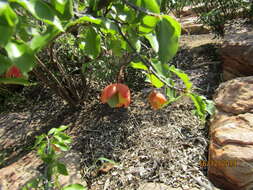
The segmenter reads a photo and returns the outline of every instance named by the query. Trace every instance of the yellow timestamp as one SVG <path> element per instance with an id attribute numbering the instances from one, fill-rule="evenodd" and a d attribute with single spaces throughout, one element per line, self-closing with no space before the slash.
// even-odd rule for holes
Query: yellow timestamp
<path id="1" fill-rule="evenodd" d="M 221 168 L 224 167 L 222 168 L 227 167 L 237 167 L 237 160 L 212 160 L 204 161 L 206 160 L 201 160 L 199 163 L 200 167 L 217 167 Z"/>

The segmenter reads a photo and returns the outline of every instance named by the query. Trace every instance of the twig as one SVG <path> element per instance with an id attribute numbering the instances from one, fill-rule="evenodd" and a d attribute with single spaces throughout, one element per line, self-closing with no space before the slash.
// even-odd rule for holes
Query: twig
<path id="1" fill-rule="evenodd" d="M 39 65 L 46 70 L 46 71 L 54 80 L 59 87 L 59 89 L 55 91 L 58 91 L 59 95 L 63 95 L 61 96 L 66 100 L 73 106 L 75 106 L 75 103 L 69 95 L 65 88 L 55 75 L 51 72 L 41 60 L 36 56 L 34 57 L 36 58 L 38 65 Z M 44 80 L 45 84 L 49 86 L 50 86 L 48 81 Z M 36 72 L 35 73 L 36 75 Z M 52 89 L 52 86 L 51 87 Z M 54 90 L 54 87 L 53 88 Z"/>
<path id="2" fill-rule="evenodd" d="M 126 41 L 129 46 L 136 54 L 141 61 L 148 67 L 152 74 L 153 74 L 161 81 L 167 86 L 172 89 L 180 92 L 186 93 L 186 90 L 184 89 L 178 88 L 173 86 L 166 81 L 158 75 L 155 71 L 155 69 L 149 61 L 145 59 L 139 54 L 135 48 L 123 33 L 120 27 L 117 23 L 116 21 L 115 23 L 118 29 L 120 34 L 125 41 Z"/>
<path id="3" fill-rule="evenodd" d="M 137 6 L 130 2 L 126 0 L 122 0 L 124 4 L 125 4 L 134 9 L 137 11 L 144 13 L 147 15 L 158 17 L 162 17 L 160 16 L 162 15 L 158 14 L 151 12 L 144 8 L 140 7 Z"/>

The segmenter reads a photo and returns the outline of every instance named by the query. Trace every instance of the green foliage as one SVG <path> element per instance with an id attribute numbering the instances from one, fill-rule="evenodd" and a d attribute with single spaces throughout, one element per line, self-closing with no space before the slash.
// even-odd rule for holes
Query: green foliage
<path id="1" fill-rule="evenodd" d="M 133 60 L 137 60 L 132 66 L 138 69 L 143 69 L 149 82 L 157 88 L 165 87 L 167 94 L 173 101 L 183 94 L 193 93 L 191 91 L 192 84 L 186 74 L 179 70 L 168 65 L 168 63 L 176 53 L 178 49 L 178 44 L 181 31 L 180 24 L 170 16 L 162 14 L 161 9 L 167 3 L 162 0 L 110 0 L 106 1 L 98 0 L 94 1 L 76 2 L 72 0 L 53 0 L 49 1 L 39 0 L 16 0 L 6 1 L 0 0 L 1 5 L 0 12 L 0 28 L 4 28 L 4 34 L 1 29 L 0 45 L 4 53 L 0 53 L 0 73 L 4 74 L 10 67 L 15 65 L 22 73 L 23 78 L 15 79 L 10 79 L 3 76 L 0 82 L 7 83 L 29 84 L 28 79 L 28 73 L 32 72 L 43 82 L 65 99 L 70 105 L 75 106 L 82 102 L 88 90 L 90 81 L 94 79 L 93 77 L 103 79 L 109 75 L 116 75 L 115 78 L 118 83 L 118 74 L 117 70 L 119 70 Z M 50 149 L 49 154 L 44 154 L 44 149 L 47 147 L 45 143 L 40 149 L 40 155 L 44 162 L 52 161 L 53 157 L 48 156 L 55 153 Z M 177 91 L 173 79 L 173 75 L 178 77 L 185 83 L 185 89 Z M 68 149 L 66 142 L 62 142 L 57 138 L 53 138 L 54 145 L 64 151 Z M 73 51 L 67 51 L 66 60 L 62 62 L 62 54 L 59 48 L 65 48 L 67 49 L 73 46 Z M 143 45 L 152 47 L 153 51 L 150 55 L 146 55 Z M 40 55 L 41 51 L 47 49 L 49 53 L 49 58 Z M 65 41 L 68 42 L 59 46 L 59 41 L 65 37 L 71 37 Z M 205 109 L 199 109 L 198 114 L 202 113 L 205 115 Z M 62 168 L 59 164 L 57 168 Z M 201 98 L 198 100 L 203 103 Z"/>
<path id="2" fill-rule="evenodd" d="M 250 13 L 252 3 L 251 1 L 243 0 L 175 0 L 162 0 L 162 4 L 164 5 L 164 11 L 169 12 L 167 11 L 172 11 L 176 16 L 180 17 L 181 15 L 182 9 L 187 6 L 192 6 L 193 8 L 192 10 L 198 15 L 199 19 L 200 22 L 210 27 L 214 33 L 218 36 L 224 36 L 224 25 L 228 23 L 228 21 L 232 19 L 237 18 L 239 14 L 244 17 L 250 17 L 251 15 L 251 11 Z"/>
<path id="3" fill-rule="evenodd" d="M 196 0 L 191 2 L 194 6 L 198 7 L 197 8 L 193 10 L 199 15 L 199 18 L 202 23 L 208 26 L 213 30 L 216 35 L 220 36 L 224 36 L 224 25 L 229 22 L 228 21 L 238 17 L 238 15 L 246 17 L 249 16 L 250 7 L 251 3 L 250 1 L 240 0 L 210 0 L 206 1 L 202 0 Z"/>
<path id="4" fill-rule="evenodd" d="M 34 146 L 37 150 L 37 153 L 43 162 L 45 167 L 43 175 L 33 179 L 28 182 L 21 190 L 38 189 L 43 189 L 45 190 L 59 188 L 58 175 L 63 175 L 67 176 L 68 172 L 65 164 L 59 161 L 61 151 L 67 151 L 70 149 L 68 144 L 72 143 L 71 142 L 71 138 L 62 131 L 66 130 L 69 126 L 61 126 L 58 128 L 53 128 L 46 134 L 41 135 L 36 137 L 36 141 Z M 86 188 L 79 184 L 72 184 L 62 188 L 62 190 L 86 190 Z"/>

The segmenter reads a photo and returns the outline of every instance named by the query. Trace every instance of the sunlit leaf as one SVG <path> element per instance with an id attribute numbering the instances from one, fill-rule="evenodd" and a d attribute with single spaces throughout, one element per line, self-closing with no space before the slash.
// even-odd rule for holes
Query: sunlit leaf
<path id="1" fill-rule="evenodd" d="M 130 65 L 132 68 L 139 69 L 143 70 L 148 71 L 148 69 L 146 65 L 141 62 L 131 62 Z"/>
<path id="2" fill-rule="evenodd" d="M 18 20 L 18 18 L 15 12 L 12 10 L 7 1 L 0 1 L 0 48 L 1 46 L 3 47 L 7 44 L 13 34 L 15 29 L 15 25 L 17 24 Z"/>
<path id="3" fill-rule="evenodd" d="M 148 79 L 156 88 L 160 88 L 164 86 L 164 83 L 153 74 L 147 74 Z"/>
<path id="4" fill-rule="evenodd" d="M 30 71 L 31 71 L 35 64 L 35 60 L 34 53 L 30 47 L 26 44 L 25 43 L 13 42 L 9 42 L 6 46 L 6 48 L 5 48 L 11 61 L 20 69 L 22 73 L 26 73 Z"/>
<path id="5" fill-rule="evenodd" d="M 169 66 L 170 71 L 171 71 L 177 75 L 184 83 L 185 86 L 188 91 L 190 91 L 192 86 L 192 82 L 190 80 L 188 75 L 181 70 L 180 69 L 176 69 L 175 66 L 171 66 L 170 68 Z"/>
<path id="6" fill-rule="evenodd" d="M 152 34 L 154 33 L 150 33 L 148 34 L 145 35 L 146 40 L 147 38 L 151 46 L 156 53 L 159 51 L 159 46 L 156 35 Z"/>
<path id="7" fill-rule="evenodd" d="M 160 8 L 156 0 L 143 0 L 143 3 L 145 7 L 146 8 L 151 11 L 155 13 L 160 13 Z"/>
<path id="8" fill-rule="evenodd" d="M 51 0 L 51 2 L 55 9 L 60 13 L 59 16 L 62 19 L 67 20 L 72 18 L 73 16 L 73 1 L 71 0 Z"/>
<path id="9" fill-rule="evenodd" d="M 59 34 L 60 31 L 55 27 L 48 27 L 46 31 L 43 34 L 39 35 L 35 35 L 29 43 L 30 43 L 30 46 L 32 50 L 37 51 L 41 50 L 44 47 L 58 34 Z"/>
<path id="10" fill-rule="evenodd" d="M 63 27 L 60 20 L 57 16 L 55 12 L 48 4 L 41 0 L 14 0 L 28 10 L 33 16 L 42 21 L 48 24 L 56 26 L 59 30 L 64 31 Z"/>
<path id="11" fill-rule="evenodd" d="M 92 58 L 96 58 L 100 54 L 101 48 L 100 43 L 101 39 L 100 35 L 98 35 L 96 31 L 91 27 L 90 26 L 87 30 L 87 33 L 85 39 L 85 45 L 84 50 L 87 55 Z"/>
<path id="12" fill-rule="evenodd" d="M 171 17 L 169 16 L 163 16 L 162 18 L 157 24 L 156 32 L 159 45 L 159 50 L 158 52 L 159 58 L 162 63 L 166 63 L 173 58 L 173 57 L 176 53 L 178 49 L 179 41 L 180 34 L 181 30 L 179 23 Z"/>

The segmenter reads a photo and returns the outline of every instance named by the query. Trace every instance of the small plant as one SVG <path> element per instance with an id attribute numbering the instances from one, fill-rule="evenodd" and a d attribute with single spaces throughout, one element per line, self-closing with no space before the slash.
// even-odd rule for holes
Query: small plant
<path id="1" fill-rule="evenodd" d="M 37 153 L 44 164 L 44 171 L 42 175 L 28 182 L 25 187 L 22 188 L 22 190 L 38 189 L 43 190 L 88 190 L 80 184 L 72 184 L 61 188 L 58 179 L 59 175 L 63 175 L 67 176 L 68 172 L 66 167 L 64 163 L 59 160 L 61 151 L 67 151 L 71 148 L 67 145 L 71 143 L 71 138 L 63 132 L 69 126 L 61 126 L 58 128 L 53 128 L 46 134 L 41 135 L 36 137 L 36 141 L 34 146 L 37 150 Z"/>

